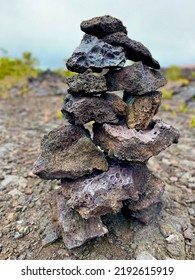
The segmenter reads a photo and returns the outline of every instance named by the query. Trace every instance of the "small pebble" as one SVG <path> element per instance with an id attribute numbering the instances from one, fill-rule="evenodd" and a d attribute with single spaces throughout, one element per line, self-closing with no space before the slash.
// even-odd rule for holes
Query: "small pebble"
<path id="1" fill-rule="evenodd" d="M 178 180 L 179 179 L 175 176 L 171 176 L 173 177 L 170 177 L 170 180 L 173 182 L 177 182 Z"/>

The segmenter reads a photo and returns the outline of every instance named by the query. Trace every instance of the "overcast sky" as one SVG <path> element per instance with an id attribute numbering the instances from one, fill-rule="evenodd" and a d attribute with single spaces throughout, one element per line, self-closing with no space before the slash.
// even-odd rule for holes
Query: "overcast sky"
<path id="1" fill-rule="evenodd" d="M 70 57 L 75 48 L 79 45 L 84 33 L 80 29 L 80 21 L 108 14 L 121 19 L 123 23 L 128 29 L 128 36 L 132 39 L 142 42 L 151 52 L 154 58 L 158 60 L 162 66 L 195 64 L 195 0 L 100 0 L 0 0 L 0 48 L 6 49 L 10 57 L 21 56 L 21 52 L 28 51 L 32 52 L 34 56 L 38 58 L 41 67 L 46 68 L 55 68 L 63 66 L 63 59 Z"/>

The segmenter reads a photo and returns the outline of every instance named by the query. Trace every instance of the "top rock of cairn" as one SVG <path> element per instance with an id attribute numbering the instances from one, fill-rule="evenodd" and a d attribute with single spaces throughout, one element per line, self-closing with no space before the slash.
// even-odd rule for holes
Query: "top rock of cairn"
<path id="1" fill-rule="evenodd" d="M 116 32 L 122 32 L 126 34 L 127 34 L 127 32 L 126 28 L 120 20 L 109 15 L 105 15 L 105 16 L 96 17 L 89 20 L 82 21 L 80 26 L 82 31 L 86 33 L 87 34 L 95 36 L 99 38 L 101 38 L 107 35 L 112 34 Z"/>
<path id="2" fill-rule="evenodd" d="M 159 69 L 160 65 L 152 56 L 148 49 L 142 44 L 127 37 L 127 31 L 120 20 L 109 16 L 102 16 L 81 22 L 81 28 L 85 33 L 80 45 L 74 52 L 67 62 L 67 69 L 79 73 L 67 79 L 69 93 L 65 98 L 62 112 L 70 124 L 55 129 L 43 138 L 41 146 L 42 152 L 34 166 L 34 173 L 44 179 L 61 179 L 61 186 L 53 196 L 51 203 L 55 212 L 54 217 L 67 249 L 78 247 L 90 239 L 104 235 L 109 232 L 101 220 L 101 216 L 111 212 L 115 213 L 120 212 L 122 208 L 133 217 L 146 224 L 155 219 L 161 208 L 161 199 L 164 189 L 164 183 L 147 168 L 147 162 L 149 158 L 156 155 L 173 143 L 177 143 L 180 134 L 176 129 L 160 120 L 152 120 L 160 105 L 162 94 L 158 89 L 166 84 L 166 77 Z M 134 65 L 123 67 L 127 58 L 134 61 Z M 93 128 L 89 125 L 91 121 L 95 122 Z M 121 90 L 120 94 L 112 93 Z M 109 69 L 106 74 L 105 69 Z"/>

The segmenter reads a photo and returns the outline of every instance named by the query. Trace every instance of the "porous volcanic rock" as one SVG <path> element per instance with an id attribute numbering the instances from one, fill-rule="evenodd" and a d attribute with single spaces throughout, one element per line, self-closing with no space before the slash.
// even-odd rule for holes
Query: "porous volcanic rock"
<path id="1" fill-rule="evenodd" d="M 62 180 L 62 191 L 65 197 L 69 199 L 67 203 L 69 207 L 77 210 L 82 217 L 86 219 L 106 214 L 110 212 L 116 213 L 120 211 L 122 207 L 122 201 L 128 199 L 138 200 L 141 194 L 142 194 L 146 191 L 147 181 L 150 173 L 145 164 L 136 164 L 130 165 L 126 163 L 120 163 L 110 162 L 109 169 L 107 172 L 99 173 L 94 173 L 90 175 L 83 177 L 73 181 L 67 180 Z"/>
<path id="2" fill-rule="evenodd" d="M 126 34 L 127 34 L 127 32 L 126 28 L 120 20 L 109 15 L 105 15 L 105 16 L 96 17 L 89 20 L 82 21 L 80 26 L 82 31 L 83 31 L 88 34 L 96 36 L 99 38 L 101 38 L 104 36 L 117 32 L 122 32 Z"/>
<path id="3" fill-rule="evenodd" d="M 114 94 L 105 93 L 101 96 L 87 97 L 75 97 L 69 94 L 66 96 L 62 110 L 62 112 L 65 116 L 65 117 L 69 122 L 74 124 L 79 125 L 85 124 L 92 120 L 98 123 L 118 123 L 120 116 L 125 116 L 126 112 L 126 108 L 127 106 L 125 102 L 123 102 L 121 98 Z"/>
<path id="4" fill-rule="evenodd" d="M 106 227 L 102 222 L 100 217 L 92 218 L 88 219 L 88 220 L 81 218 L 81 217 L 78 212 L 74 210 L 67 206 L 67 201 L 63 195 L 61 195 L 63 194 L 59 192 L 55 194 L 55 199 L 57 200 L 57 204 L 58 222 L 61 230 L 61 234 L 63 238 L 64 243 L 67 248 L 70 249 L 81 246 L 83 244 L 87 241 L 93 238 L 98 237 L 105 235 L 108 231 Z"/>
<path id="5" fill-rule="evenodd" d="M 179 136 L 178 130 L 160 120 L 155 120 L 150 124 L 146 130 L 142 130 L 130 129 L 129 130 L 125 123 L 120 125 L 108 124 L 99 125 L 95 123 L 93 127 L 94 137 L 94 142 L 98 145 L 107 153 L 110 158 L 121 160 L 126 160 L 132 162 L 144 162 L 148 160 L 152 156 L 156 155 L 169 146 L 173 143 L 177 143 Z"/>
<path id="6" fill-rule="evenodd" d="M 34 165 L 33 173 L 44 179 L 77 178 L 86 174 L 89 174 L 96 170 L 106 171 L 108 168 L 108 164 L 103 154 L 94 144 L 91 140 L 86 130 L 80 126 L 67 125 L 65 126 L 59 127 L 53 130 L 43 137 L 41 144 L 41 150 L 42 148 L 41 156 L 37 160 Z"/>
<path id="7" fill-rule="evenodd" d="M 142 95 L 146 93 L 151 91 L 155 91 L 159 88 L 165 85 L 167 81 L 166 77 L 162 71 L 152 69 L 145 65 L 140 61 L 139 62 L 135 62 L 133 65 L 125 67 L 119 70 L 111 70 L 105 75 L 107 82 L 107 87 L 109 91 L 114 91 L 123 90 L 127 92 L 128 93 L 135 95 Z"/>
<path id="8" fill-rule="evenodd" d="M 107 91 L 106 82 L 106 80 L 104 76 L 98 76 L 93 74 L 90 68 L 87 71 L 82 74 L 74 75 L 68 78 L 67 79 L 67 83 L 69 87 L 68 92 L 73 94 L 86 95 L 99 94 Z"/>
<path id="9" fill-rule="evenodd" d="M 94 36 L 89 35 L 85 34 L 78 48 L 73 52 L 72 57 L 68 59 L 66 65 L 69 70 L 76 72 L 81 73 L 85 72 L 89 67 L 94 71 L 101 72 L 103 68 L 113 68 L 120 67 L 124 66 L 126 60 L 125 53 L 124 49 L 121 47 L 117 47 L 110 45 Z"/>
<path id="10" fill-rule="evenodd" d="M 124 48 L 126 52 L 126 55 L 127 59 L 134 61 L 141 61 L 146 65 L 155 69 L 160 69 L 160 66 L 158 62 L 152 56 L 149 50 L 141 43 L 131 39 L 124 33 L 122 32 L 118 32 L 111 34 L 104 37 L 101 39 L 110 44 L 114 46 L 120 46 Z"/>
<path id="11" fill-rule="evenodd" d="M 144 95 L 140 96 L 125 94 L 124 95 L 124 100 L 127 104 L 127 108 L 126 119 L 128 128 L 142 129 L 146 129 L 153 117 L 157 112 L 161 102 L 162 94 L 162 93 L 158 91 L 154 91 Z"/>

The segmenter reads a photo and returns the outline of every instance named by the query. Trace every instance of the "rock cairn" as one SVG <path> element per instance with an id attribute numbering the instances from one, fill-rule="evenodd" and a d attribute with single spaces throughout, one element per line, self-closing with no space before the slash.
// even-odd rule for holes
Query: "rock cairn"
<path id="1" fill-rule="evenodd" d="M 89 239 L 105 235 L 108 231 L 106 227 L 102 222 L 101 216 L 110 213 L 119 213 L 123 207 L 129 212 L 131 216 L 146 224 L 155 219 L 161 209 L 161 199 L 164 189 L 164 183 L 147 168 L 147 162 L 149 158 L 159 153 L 173 143 L 177 143 L 180 134 L 176 129 L 160 120 L 152 120 L 160 105 L 162 94 L 158 89 L 166 84 L 166 78 L 162 72 L 158 70 L 161 66 L 152 56 L 148 49 L 142 44 L 129 38 L 126 28 L 120 20 L 110 16 L 102 16 L 81 22 L 81 29 L 85 34 L 79 46 L 67 62 L 67 69 L 79 73 L 67 79 L 69 89 L 63 105 L 62 112 L 70 124 L 55 129 L 45 135 L 41 143 L 42 152 L 34 165 L 34 173 L 44 179 L 61 179 L 61 186 L 53 196 L 52 205 L 54 214 L 53 218 L 57 224 L 63 238 L 66 247 L 70 249 L 81 245 Z M 93 130 L 88 130 L 85 125 L 94 120 Z M 130 66 L 123 67 L 127 59 L 136 62 Z M 118 91 L 123 94 L 122 99 L 116 92 Z"/>

